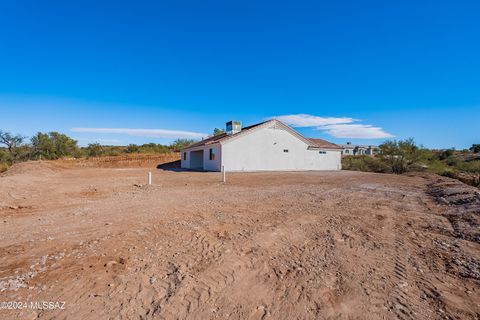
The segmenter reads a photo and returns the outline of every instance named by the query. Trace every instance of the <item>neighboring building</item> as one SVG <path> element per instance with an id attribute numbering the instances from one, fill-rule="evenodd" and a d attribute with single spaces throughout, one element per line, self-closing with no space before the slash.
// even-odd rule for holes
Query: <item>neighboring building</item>
<path id="1" fill-rule="evenodd" d="M 342 149 L 342 155 L 345 156 L 366 155 L 375 155 L 380 153 L 380 151 L 379 147 L 370 145 L 368 146 L 356 145 L 352 145 L 351 142 L 347 142 L 347 144 L 343 145 L 341 145 Z"/>
<path id="2" fill-rule="evenodd" d="M 240 122 L 236 121 L 227 122 L 225 133 L 210 137 L 181 150 L 181 168 L 210 171 L 221 171 L 223 165 L 226 171 L 284 171 L 307 170 L 341 170 L 341 147 L 320 139 L 310 139 L 306 138 L 285 124 L 277 120 L 271 120 L 243 128 Z"/>

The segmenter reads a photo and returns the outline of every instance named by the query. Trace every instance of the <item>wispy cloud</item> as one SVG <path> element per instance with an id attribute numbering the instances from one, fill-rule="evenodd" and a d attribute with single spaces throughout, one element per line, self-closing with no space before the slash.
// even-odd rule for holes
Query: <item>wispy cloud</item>
<path id="1" fill-rule="evenodd" d="M 172 139 L 181 138 L 196 139 L 200 139 L 207 136 L 207 134 L 194 132 L 177 130 L 159 129 L 142 129 L 120 128 L 72 128 L 69 130 L 73 132 L 86 133 L 97 133 L 118 134 L 122 134 L 132 136 L 144 137 L 155 138 L 163 138 Z"/>
<path id="2" fill-rule="evenodd" d="M 105 144 L 117 144 L 123 142 L 120 140 L 116 139 L 112 139 L 94 138 L 79 138 L 75 137 L 72 139 L 74 139 L 81 142 L 91 142 Z"/>
<path id="3" fill-rule="evenodd" d="M 386 131 L 379 127 L 375 127 L 371 125 L 357 124 L 335 124 L 322 127 L 318 127 L 317 130 L 321 130 L 334 137 L 339 138 L 353 138 L 368 139 L 372 139 L 389 138 L 394 136 Z"/>
<path id="4" fill-rule="evenodd" d="M 348 117 L 322 117 L 306 114 L 294 114 L 292 115 L 285 115 L 273 117 L 293 127 L 311 127 L 315 130 L 321 130 L 334 137 L 339 138 L 377 139 L 394 137 L 393 135 L 387 132 L 382 128 L 367 124 L 355 123 L 361 121 L 357 119 Z"/>
<path id="5" fill-rule="evenodd" d="M 285 115 L 272 117 L 294 127 L 312 127 L 329 125 L 334 124 L 351 123 L 358 120 L 352 118 L 346 117 L 322 117 L 306 114 L 295 114 L 291 115 Z"/>

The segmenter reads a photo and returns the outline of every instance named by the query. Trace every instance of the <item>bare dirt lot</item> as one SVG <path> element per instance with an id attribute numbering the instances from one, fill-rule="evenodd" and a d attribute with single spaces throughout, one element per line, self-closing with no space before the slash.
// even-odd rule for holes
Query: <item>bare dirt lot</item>
<path id="1" fill-rule="evenodd" d="M 37 162 L 17 165 L 0 178 L 0 302 L 66 302 L 49 309 L 27 306 L 13 311 L 4 304 L 0 310 L 0 319 L 360 319 L 480 319 L 480 242 L 478 234 L 479 207 L 474 189 L 464 188 L 452 180 L 430 176 L 401 176 L 353 172 L 241 173 L 229 174 L 224 185 L 219 173 L 175 172 L 144 168 L 104 168 L 78 167 L 62 162 Z M 147 170 L 153 170 L 153 185 L 145 186 Z"/>

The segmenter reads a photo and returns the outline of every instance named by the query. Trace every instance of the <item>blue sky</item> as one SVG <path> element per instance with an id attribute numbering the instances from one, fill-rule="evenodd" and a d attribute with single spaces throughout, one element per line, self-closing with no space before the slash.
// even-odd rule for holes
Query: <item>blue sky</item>
<path id="1" fill-rule="evenodd" d="M 0 129 L 31 136 L 38 131 L 60 131 L 78 139 L 81 145 L 94 141 L 109 144 L 121 144 L 151 142 L 168 143 L 176 137 L 198 137 L 210 133 L 214 127 L 223 127 L 226 120 L 237 119 L 247 125 L 278 116 L 306 136 L 324 138 L 337 143 L 347 142 L 377 144 L 388 138 L 401 139 L 411 137 L 428 147 L 443 148 L 464 148 L 480 141 L 480 1 L 470 1 L 196 1 L 19 1 L 0 3 Z"/>

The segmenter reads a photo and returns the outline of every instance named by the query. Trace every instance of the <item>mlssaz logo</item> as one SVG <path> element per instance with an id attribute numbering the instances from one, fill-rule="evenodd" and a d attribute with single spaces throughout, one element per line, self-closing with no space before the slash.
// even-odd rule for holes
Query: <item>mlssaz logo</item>
<path id="1" fill-rule="evenodd" d="M 59 309 L 64 310 L 65 308 L 65 302 L 63 301 L 32 301 L 34 302 L 30 302 L 30 309 L 45 310 L 52 310 Z"/>

